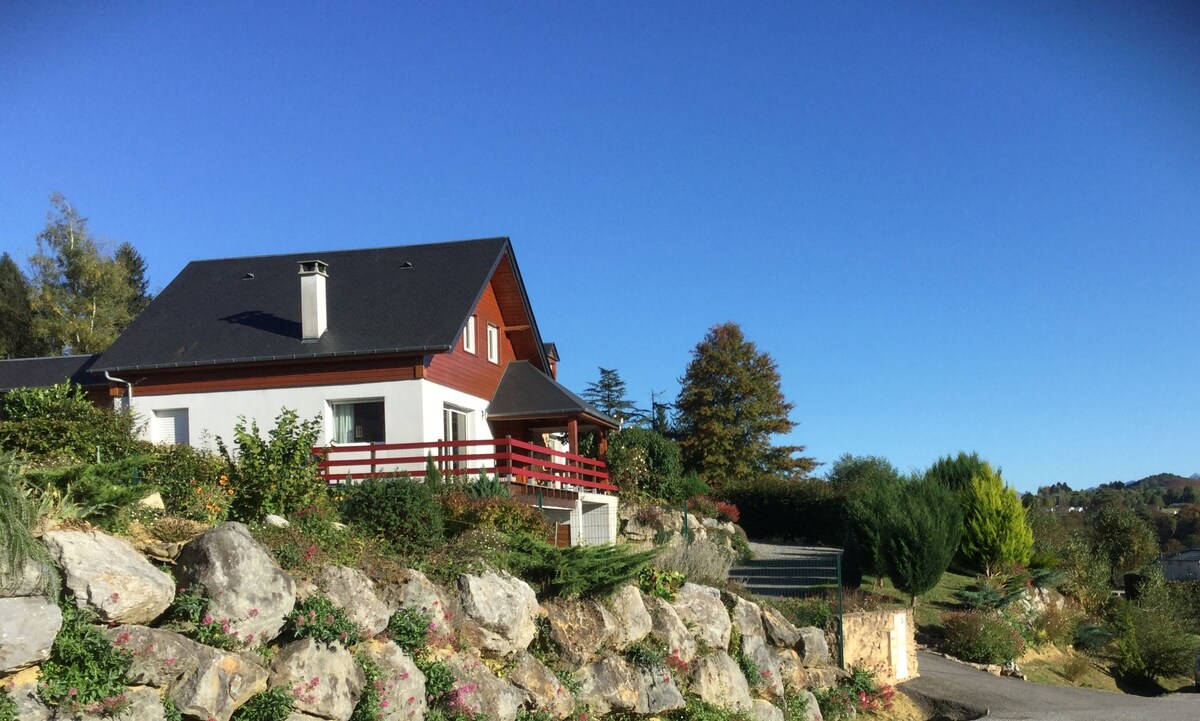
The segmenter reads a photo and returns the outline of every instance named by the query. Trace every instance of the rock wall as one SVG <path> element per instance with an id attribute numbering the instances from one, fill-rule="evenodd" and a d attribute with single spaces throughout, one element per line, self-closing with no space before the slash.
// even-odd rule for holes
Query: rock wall
<path id="1" fill-rule="evenodd" d="M 130 708 L 125 717 L 153 721 L 165 718 L 165 700 L 192 721 L 228 721 L 236 710 L 265 689 L 282 689 L 293 697 L 292 721 L 347 721 L 368 684 L 361 659 L 367 656 L 385 675 L 371 684 L 386 699 L 380 719 L 421 721 L 431 700 L 420 664 L 435 660 L 453 673 L 453 703 L 491 721 L 514 721 L 521 708 L 564 720 L 584 709 L 594 719 L 612 713 L 652 716 L 684 708 L 690 696 L 767 721 L 782 721 L 781 698 L 785 688 L 800 689 L 836 678 L 821 630 L 795 627 L 777 612 L 713 588 L 687 583 L 672 601 L 646 595 L 631 584 L 604 600 L 558 599 L 539 601 L 528 584 L 502 571 L 460 575 L 454 585 L 442 588 L 414 569 L 397 581 L 380 584 L 356 569 L 328 566 L 313 582 L 293 579 L 242 524 L 230 523 L 211 529 L 182 546 L 172 560 L 174 581 L 126 542 L 98 531 L 58 531 L 45 539 L 63 577 L 66 601 L 93 612 L 109 642 L 133 655 L 123 696 Z M 39 674 L 63 619 L 56 605 L 32 594 L 0 599 L 0 686 L 18 706 L 18 720 L 78 718 L 41 700 Z M 299 622 L 286 620 L 298 602 L 317 591 L 346 612 L 365 640 L 319 642 L 293 633 Z M 205 598 L 203 626 L 222 629 L 233 641 L 218 648 L 197 641 L 196 627 L 170 620 L 169 605 L 183 592 Z M 429 619 L 422 659 L 414 659 L 386 635 L 387 619 L 407 608 Z M 810 721 L 821 718 L 810 693 Z"/>
<path id="2" fill-rule="evenodd" d="M 915 635 L 915 627 L 911 609 L 848 613 L 843 617 L 844 659 L 846 666 L 864 666 L 875 671 L 881 681 L 892 684 L 918 677 Z"/>

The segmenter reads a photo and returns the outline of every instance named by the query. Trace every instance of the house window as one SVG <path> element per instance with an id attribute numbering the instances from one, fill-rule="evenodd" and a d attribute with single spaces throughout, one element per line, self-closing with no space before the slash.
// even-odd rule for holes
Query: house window
<path id="1" fill-rule="evenodd" d="M 495 325 L 489 323 L 487 327 L 487 360 L 493 363 L 499 364 L 499 328 Z"/>
<path id="2" fill-rule="evenodd" d="M 331 403 L 333 419 L 333 431 L 331 439 L 333 443 L 376 443 L 385 441 L 384 401 L 380 400 L 341 402 Z"/>
<path id="3" fill-rule="evenodd" d="M 189 445 L 189 428 L 188 409 L 183 409 L 155 410 L 153 414 L 151 433 L 152 440 L 157 443 L 175 445 Z"/>
<path id="4" fill-rule="evenodd" d="M 476 316 L 472 315 L 468 321 L 463 334 L 463 350 L 472 354 L 476 353 Z"/>

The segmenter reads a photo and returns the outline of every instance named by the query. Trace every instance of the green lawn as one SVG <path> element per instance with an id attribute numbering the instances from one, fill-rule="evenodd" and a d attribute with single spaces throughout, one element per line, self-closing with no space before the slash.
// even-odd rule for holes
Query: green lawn
<path id="1" fill-rule="evenodd" d="M 940 630 L 942 626 L 942 615 L 949 611 L 962 609 L 955 593 L 969 586 L 974 580 L 975 576 L 946 571 L 935 588 L 918 598 L 914 614 L 914 619 L 918 629 L 930 630 L 935 629 Z M 876 586 L 877 578 L 865 575 L 863 582 L 863 590 L 873 592 L 887 597 L 904 606 L 909 606 L 909 596 L 895 588 L 885 577 L 882 582 L 882 586 Z"/>

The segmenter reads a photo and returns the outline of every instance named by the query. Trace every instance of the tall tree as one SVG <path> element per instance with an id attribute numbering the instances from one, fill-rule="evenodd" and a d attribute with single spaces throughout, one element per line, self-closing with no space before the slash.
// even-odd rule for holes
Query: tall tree
<path id="1" fill-rule="evenodd" d="M 599 367 L 600 378 L 595 382 L 590 383 L 580 395 L 597 409 L 618 420 L 634 420 L 640 415 L 644 415 L 626 395 L 626 385 L 616 369 L 608 369 Z"/>
<path id="2" fill-rule="evenodd" d="M 95 353 L 107 348 L 132 319 L 131 310 L 137 293 L 131 284 L 131 273 L 122 263 L 103 254 L 88 230 L 86 220 L 58 193 L 51 196 L 52 209 L 45 228 L 37 237 L 38 251 L 30 260 L 33 270 L 31 301 L 34 313 L 34 331 L 47 344 L 49 352 L 62 354 Z"/>
<path id="3" fill-rule="evenodd" d="M 1008 565 L 1025 565 L 1032 554 L 1034 538 L 1025 509 L 1015 491 L 1004 484 L 999 471 L 994 471 L 986 461 L 971 479 L 969 489 L 959 494 L 963 501 L 964 515 L 961 551 L 965 559 L 976 569 L 990 577 Z"/>
<path id="4" fill-rule="evenodd" d="M 975 452 L 968 454 L 960 451 L 956 456 L 947 455 L 938 459 L 926 472 L 926 477 L 938 481 L 956 493 L 961 493 L 969 490 L 971 479 L 982 471 L 985 461 Z"/>
<path id="5" fill-rule="evenodd" d="M 24 275 L 7 252 L 0 256 L 0 358 L 20 358 L 37 356 L 43 352 L 43 347 L 38 341 L 33 330 L 33 312 L 30 300 L 30 287 Z"/>
<path id="6" fill-rule="evenodd" d="M 125 270 L 131 291 L 128 308 L 131 319 L 136 318 L 149 303 L 151 298 L 147 276 L 147 265 L 144 259 L 129 242 L 123 242 L 118 248 L 114 256 L 115 261 Z"/>
<path id="7" fill-rule="evenodd" d="M 1159 548 L 1154 533 L 1150 526 L 1132 510 L 1115 504 L 1107 504 L 1100 507 L 1093 516 L 1091 526 L 1093 547 L 1098 555 L 1107 562 L 1111 581 L 1118 584 L 1124 574 L 1139 571 L 1156 558 Z"/>
<path id="8" fill-rule="evenodd" d="M 927 478 L 908 480 L 894 497 L 891 508 L 880 511 L 886 514 L 883 535 L 880 546 L 887 574 L 897 589 L 910 595 L 911 603 L 915 606 L 917 597 L 935 587 L 953 558 L 962 527 L 962 512 L 953 493 L 942 484 Z"/>
<path id="9" fill-rule="evenodd" d="M 788 416 L 794 406 L 783 397 L 777 364 L 767 353 L 758 351 L 754 343 L 747 341 L 738 325 L 728 322 L 713 327 L 695 348 L 681 383 L 682 387 L 676 403 L 680 443 L 686 468 L 697 471 L 714 488 L 766 475 L 801 478 L 818 465 L 813 459 L 799 455 L 804 446 L 773 446 L 772 436 L 790 432 L 796 425 Z"/>
<path id="10" fill-rule="evenodd" d="M 900 473 L 887 459 L 875 456 L 855 456 L 845 454 L 835 462 L 827 475 L 827 480 L 839 496 L 844 498 L 847 522 L 844 559 L 844 578 L 851 582 L 846 584 L 856 588 L 861 582 L 863 573 L 869 573 L 881 579 L 887 572 L 882 546 L 888 515 L 902 486 Z"/>

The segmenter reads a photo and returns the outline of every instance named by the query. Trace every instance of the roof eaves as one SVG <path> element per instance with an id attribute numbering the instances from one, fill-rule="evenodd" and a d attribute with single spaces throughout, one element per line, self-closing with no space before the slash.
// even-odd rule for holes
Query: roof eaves
<path id="1" fill-rule="evenodd" d="M 209 366 L 272 361 L 322 359 L 336 357 L 350 357 L 376 355 L 412 355 L 448 351 L 451 346 L 443 345 L 346 351 L 335 351 L 320 353 L 282 354 L 263 356 L 251 356 L 234 358 L 174 363 L 124 365 L 93 368 L 94 372 L 114 372 L 136 370 L 153 370 Z"/>

